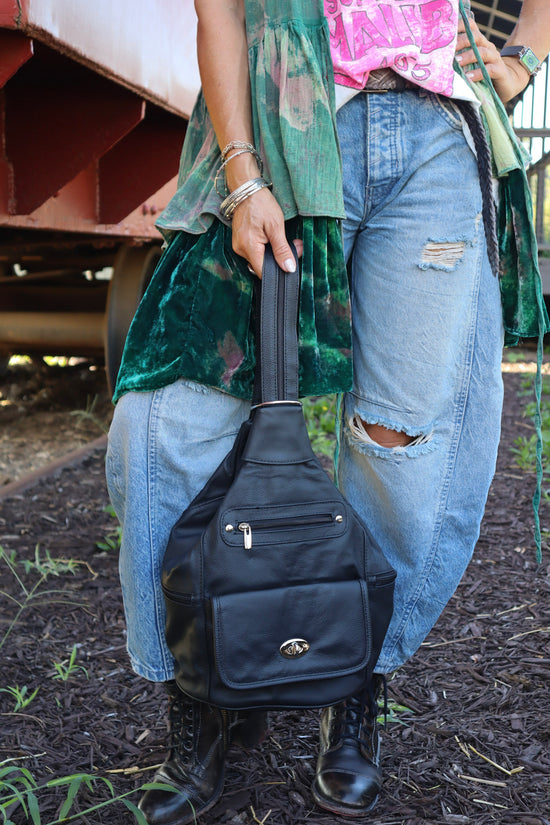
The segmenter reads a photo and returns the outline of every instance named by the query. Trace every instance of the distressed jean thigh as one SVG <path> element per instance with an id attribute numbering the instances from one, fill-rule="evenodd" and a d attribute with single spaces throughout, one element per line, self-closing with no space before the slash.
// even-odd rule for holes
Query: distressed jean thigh
<path id="1" fill-rule="evenodd" d="M 376 670 L 392 671 L 413 654 L 428 633 L 458 584 L 473 551 L 495 465 L 500 430 L 502 329 L 499 282 L 491 273 L 486 253 L 477 165 L 450 103 L 440 103 L 437 97 L 404 92 L 378 96 L 360 95 L 344 106 L 338 121 L 344 162 L 347 219 L 344 223 L 345 248 L 351 267 L 354 373 L 354 390 L 345 397 L 338 474 L 343 492 L 367 522 L 397 571 L 394 614 Z M 409 434 L 414 440 L 406 447 L 389 449 L 370 440 L 362 421 Z"/>
<path id="2" fill-rule="evenodd" d="M 241 424 L 248 417 L 249 405 L 224 393 L 183 379 L 154 392 L 126 393 L 117 404 L 110 430 L 106 464 L 107 483 L 112 503 L 122 526 L 122 536 L 119 566 L 127 628 L 127 644 L 133 670 L 151 681 L 165 681 L 174 677 L 173 659 L 165 640 L 165 605 L 161 587 L 162 561 L 171 528 L 229 451 Z"/>

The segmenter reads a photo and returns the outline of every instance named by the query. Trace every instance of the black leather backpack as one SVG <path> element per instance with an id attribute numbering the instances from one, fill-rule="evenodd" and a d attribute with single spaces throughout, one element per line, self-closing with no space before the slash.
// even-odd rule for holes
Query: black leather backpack
<path id="1" fill-rule="evenodd" d="M 298 394 L 297 313 L 300 275 L 281 272 L 268 248 L 261 285 L 260 354 L 255 393 L 261 396 L 240 430 L 232 450 L 173 527 L 164 557 L 162 584 L 167 609 L 166 638 L 176 661 L 176 681 L 190 697 L 229 709 L 265 707 L 317 707 L 333 704 L 363 689 L 377 661 L 392 612 L 395 573 L 365 525 L 326 474 L 312 450 Z"/>

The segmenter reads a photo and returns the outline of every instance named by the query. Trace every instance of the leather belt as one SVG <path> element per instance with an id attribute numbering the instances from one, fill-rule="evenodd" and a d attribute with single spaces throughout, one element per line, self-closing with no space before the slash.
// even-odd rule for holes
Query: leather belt
<path id="1" fill-rule="evenodd" d="M 398 74 L 390 68 L 381 68 L 370 72 L 365 86 L 362 91 L 369 93 L 378 93 L 392 91 L 400 91 L 408 89 L 419 89 L 418 85 Z"/>

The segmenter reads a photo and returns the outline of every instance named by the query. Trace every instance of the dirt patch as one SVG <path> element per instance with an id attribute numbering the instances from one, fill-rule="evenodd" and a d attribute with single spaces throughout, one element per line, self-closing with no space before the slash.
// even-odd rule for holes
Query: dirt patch
<path id="1" fill-rule="evenodd" d="M 22 359 L 7 369 L 0 382 L 0 487 L 18 480 L 25 474 L 41 467 L 83 445 L 107 431 L 113 410 L 103 367 L 95 363 L 80 359 L 60 359 L 60 363 L 48 365 L 41 358 L 30 362 Z"/>
<path id="2" fill-rule="evenodd" d="M 521 375 L 505 374 L 506 393 L 501 452 L 476 553 L 455 596 L 420 651 L 389 683 L 389 699 L 410 709 L 398 712 L 383 738 L 384 789 L 375 813 L 361 821 L 383 825 L 455 824 L 549 825 L 550 786 L 549 723 L 550 637 L 550 550 L 544 552 L 542 566 L 534 561 L 531 501 L 535 479 L 517 468 L 509 447 L 528 423 L 522 416 Z M 124 646 L 124 621 L 118 581 L 116 552 L 98 548 L 115 526 L 108 513 L 102 452 L 17 496 L 0 503 L 0 543 L 15 561 L 34 560 L 36 545 L 43 563 L 46 551 L 54 558 L 77 560 L 74 572 L 50 578 L 41 588 L 62 591 L 29 601 L 0 651 L 1 687 L 17 686 L 39 691 L 27 708 L 14 713 L 12 696 L 0 692 L 0 760 L 28 769 L 40 781 L 81 771 L 109 778 L 119 795 L 152 778 L 153 767 L 164 759 L 166 738 L 165 699 L 162 687 L 144 681 L 130 672 Z M 296 823 L 333 824 L 337 819 L 314 808 L 310 791 L 317 745 L 318 712 L 271 713 L 268 738 L 260 748 L 248 752 L 232 750 L 228 757 L 226 791 L 220 803 L 199 821 L 205 825 L 292 825 Z M 23 591 L 1 561 L 0 639 L 7 631 Z M 133 815 L 120 804 L 80 816 L 78 821 L 95 825 L 134 822 Z M 42 823 L 53 821 L 58 813 L 65 794 L 60 790 L 39 793 Z M 80 811 L 110 797 L 106 786 L 98 784 L 77 798 L 75 810 Z M 56 678 L 55 661 L 67 668 L 75 644 L 77 669 L 66 682 Z M 17 568 L 28 591 L 40 574 Z M 37 452 L 38 431 L 24 435 L 29 450 Z M 29 821 L 20 807 L 11 816 L 16 825 Z M 64 445 L 71 436 L 71 425 L 65 424 Z M 548 510 L 543 506 L 543 526 L 549 525 Z"/>

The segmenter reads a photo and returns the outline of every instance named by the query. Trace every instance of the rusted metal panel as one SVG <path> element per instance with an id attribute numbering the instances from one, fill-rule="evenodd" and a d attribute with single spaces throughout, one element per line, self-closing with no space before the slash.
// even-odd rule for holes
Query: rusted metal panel
<path id="1" fill-rule="evenodd" d="M 11 84 L 6 93 L 6 151 L 14 171 L 14 189 L 9 214 L 28 214 L 43 203 L 82 170 L 99 158 L 143 119 L 145 112 L 145 103 L 136 96 L 129 96 L 125 89 L 104 82 L 82 92 L 75 86 L 49 87 L 46 95 L 40 86 Z"/>
<path id="2" fill-rule="evenodd" d="M 19 3 L 15 0 L 0 0 L 0 27 L 12 28 L 16 26 L 20 17 L 20 13 L 21 11 Z"/>
<path id="3" fill-rule="evenodd" d="M 100 223 L 97 218 L 97 173 L 95 167 L 91 166 L 84 170 L 54 196 L 28 215 L 16 215 L 8 216 L 2 213 L 0 202 L 0 227 L 11 230 L 39 230 L 73 233 L 89 233 L 98 238 L 105 236 L 140 241 L 160 237 L 154 225 L 157 216 L 164 208 L 176 190 L 177 176 L 148 197 L 119 222 L 111 224 Z M 0 198 L 2 180 L 0 171 Z"/>
<path id="4" fill-rule="evenodd" d="M 15 32 L 0 28 L 0 89 L 3 88 L 7 81 L 17 72 L 20 67 L 32 57 L 33 53 L 33 45 L 32 40 Z"/>
<path id="5" fill-rule="evenodd" d="M 122 220 L 139 202 L 143 204 L 142 215 L 155 217 L 158 207 L 153 203 L 145 203 L 146 199 L 177 170 L 184 136 L 183 122 L 158 110 L 147 117 L 123 139 L 119 141 L 98 161 L 98 221 L 103 224 L 115 224 Z"/>
<path id="6" fill-rule="evenodd" d="M 154 4 L 149 0 L 93 0 L 18 0 L 0 0 L 0 26 L 15 28 L 37 38 L 129 87 L 165 108 L 188 117 L 199 86 L 199 77 L 195 54 L 196 20 L 193 0 L 163 0 Z"/>
<path id="7" fill-rule="evenodd" d="M 163 0 L 152 12 L 150 0 L 121 0 L 116 4 L 75 0 L 0 0 L 0 227 L 88 232 L 140 239 L 159 237 L 153 222 L 175 191 L 178 165 L 187 119 L 183 116 L 191 109 L 198 81 L 195 60 L 195 15 L 192 0 Z"/>

